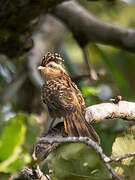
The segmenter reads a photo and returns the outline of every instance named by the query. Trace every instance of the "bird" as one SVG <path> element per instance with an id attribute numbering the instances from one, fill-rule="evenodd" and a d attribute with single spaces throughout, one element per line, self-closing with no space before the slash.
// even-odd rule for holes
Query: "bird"
<path id="1" fill-rule="evenodd" d="M 100 144 L 100 140 L 98 135 L 91 125 L 87 122 L 85 118 L 86 108 L 84 100 L 82 95 L 80 91 L 76 85 L 71 79 L 67 72 L 63 63 L 64 60 L 62 58 L 59 53 L 53 53 L 47 52 L 43 57 L 41 65 L 37 67 L 42 73 L 43 75 L 44 83 L 42 87 L 42 96 L 43 102 L 47 105 L 49 114 L 54 120 L 56 117 L 60 118 L 64 121 L 64 125 L 65 131 L 68 135 L 68 136 L 83 137 L 88 137 L 90 138 L 99 144 Z"/>

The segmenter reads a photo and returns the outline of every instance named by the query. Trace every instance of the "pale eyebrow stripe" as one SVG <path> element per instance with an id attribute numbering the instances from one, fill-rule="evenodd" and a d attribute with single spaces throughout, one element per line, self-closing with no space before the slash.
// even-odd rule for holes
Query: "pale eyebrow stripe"
<path id="1" fill-rule="evenodd" d="M 48 63 L 54 65 L 54 66 L 59 68 L 63 71 L 65 71 L 65 70 L 61 65 L 54 62 L 53 62 Z"/>

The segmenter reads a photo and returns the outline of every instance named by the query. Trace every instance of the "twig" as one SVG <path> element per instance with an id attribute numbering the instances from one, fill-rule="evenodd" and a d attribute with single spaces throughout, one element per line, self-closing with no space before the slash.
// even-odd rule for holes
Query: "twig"
<path id="1" fill-rule="evenodd" d="M 120 161 L 127 158 L 135 156 L 135 152 L 131 152 L 133 153 L 128 153 L 121 156 L 111 157 L 110 156 L 110 161 L 108 162 L 115 162 Z"/>
<path id="2" fill-rule="evenodd" d="M 59 138 L 53 138 L 43 137 L 39 139 L 39 142 L 42 143 L 51 143 L 49 144 L 57 143 L 75 143 L 80 142 L 85 144 L 93 148 L 99 156 L 104 163 L 109 172 L 112 174 L 113 178 L 117 179 L 118 180 L 123 180 L 113 169 L 108 162 L 110 161 L 110 158 L 106 156 L 103 152 L 102 148 L 96 143 L 92 140 L 86 137 L 71 137 L 61 138 L 63 137 Z"/>
<path id="3" fill-rule="evenodd" d="M 93 67 L 91 62 L 88 58 L 87 51 L 86 47 L 83 48 L 84 59 L 88 70 L 90 79 L 93 80 L 98 80 L 98 77 L 96 72 Z"/>

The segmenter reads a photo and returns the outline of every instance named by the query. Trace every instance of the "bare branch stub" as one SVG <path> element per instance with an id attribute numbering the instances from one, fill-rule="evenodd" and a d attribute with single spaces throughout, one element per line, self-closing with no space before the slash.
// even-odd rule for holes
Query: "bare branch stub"
<path id="1" fill-rule="evenodd" d="M 122 99 L 123 98 L 119 95 L 120 96 L 116 96 L 113 100 L 113 98 L 109 99 L 111 100 L 109 101 L 115 104 L 118 104 Z"/>

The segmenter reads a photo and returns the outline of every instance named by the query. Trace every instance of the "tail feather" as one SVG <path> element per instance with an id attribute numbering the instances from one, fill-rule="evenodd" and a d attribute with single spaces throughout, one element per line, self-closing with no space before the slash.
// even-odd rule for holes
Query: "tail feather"
<path id="1" fill-rule="evenodd" d="M 74 122 L 72 120 L 71 121 L 69 117 L 64 117 L 63 120 L 64 120 L 64 124 L 65 130 L 68 134 L 70 136 L 74 136 L 78 137 L 79 135 L 75 125 L 74 126 Z"/>
<path id="2" fill-rule="evenodd" d="M 72 113 L 69 115 L 65 117 L 63 117 L 65 129 L 69 136 L 75 136 L 80 137 L 78 136 L 88 137 L 100 144 L 100 140 L 99 137 L 96 132 L 91 125 L 89 125 L 85 119 L 85 118 L 81 113 L 76 111 L 77 112 Z"/>

